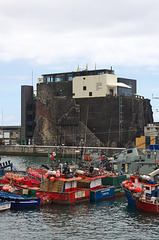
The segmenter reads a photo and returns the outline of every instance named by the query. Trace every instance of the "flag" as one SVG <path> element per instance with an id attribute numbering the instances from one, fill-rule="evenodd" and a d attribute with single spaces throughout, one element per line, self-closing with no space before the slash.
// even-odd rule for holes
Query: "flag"
<path id="1" fill-rule="evenodd" d="M 52 154 L 48 154 L 48 158 L 52 159 L 56 159 L 55 158 Z"/>

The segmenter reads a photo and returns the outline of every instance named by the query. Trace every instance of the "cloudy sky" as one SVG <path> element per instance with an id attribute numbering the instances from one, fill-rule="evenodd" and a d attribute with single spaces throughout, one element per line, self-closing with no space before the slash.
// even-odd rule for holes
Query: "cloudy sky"
<path id="1" fill-rule="evenodd" d="M 94 69 L 96 63 L 96 69 L 113 67 L 118 77 L 137 79 L 137 94 L 150 99 L 153 110 L 155 121 L 159 121 L 159 94 L 159 12 L 159 0 L 82 0 L 78 1 L 74 0 L 6 0 L 0 0 L 0 101 L 0 125 L 21 125 L 21 85 L 33 85 L 36 89 L 36 85 L 38 77 L 45 73 L 51 73 L 69 71 L 76 71 L 78 65 L 83 71 L 88 63 L 88 69 Z"/>

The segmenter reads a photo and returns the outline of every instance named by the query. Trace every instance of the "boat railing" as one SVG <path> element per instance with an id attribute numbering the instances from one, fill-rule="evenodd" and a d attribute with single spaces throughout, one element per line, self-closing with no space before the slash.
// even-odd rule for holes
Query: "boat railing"
<path id="1" fill-rule="evenodd" d="M 16 172 L 20 174 L 21 173 L 16 167 L 12 165 L 12 167 Z"/>

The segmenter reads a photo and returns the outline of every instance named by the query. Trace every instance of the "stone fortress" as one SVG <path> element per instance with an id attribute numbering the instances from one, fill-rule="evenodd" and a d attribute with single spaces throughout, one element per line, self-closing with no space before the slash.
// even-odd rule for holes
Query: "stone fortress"
<path id="1" fill-rule="evenodd" d="M 36 96 L 33 95 L 33 86 L 21 86 L 21 113 L 22 117 L 21 128 L 21 139 L 25 142 L 31 142 L 37 145 L 55 145 L 76 146 L 94 146 L 123 147 L 127 147 L 135 143 L 135 138 L 143 135 L 144 126 L 153 122 L 152 107 L 151 109 L 150 100 L 136 94 L 136 80 L 132 79 L 122 78 L 117 77 L 112 69 L 89 70 L 61 73 L 45 74 L 38 79 Z"/>

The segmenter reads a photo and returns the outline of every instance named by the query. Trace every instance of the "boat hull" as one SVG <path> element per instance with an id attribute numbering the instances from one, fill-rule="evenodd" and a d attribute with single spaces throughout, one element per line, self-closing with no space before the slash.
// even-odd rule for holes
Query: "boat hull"
<path id="1" fill-rule="evenodd" d="M 27 200 L 27 199 L 25 200 L 21 199 L 13 200 L 9 201 L 11 202 L 11 208 L 33 208 L 40 207 L 40 198 L 38 199 L 31 199 Z"/>
<path id="2" fill-rule="evenodd" d="M 31 208 L 40 207 L 40 198 L 29 198 L 16 195 L 8 193 L 2 192 L 1 190 L 0 195 L 0 200 L 4 202 L 7 202 L 11 204 L 11 209 L 14 208 Z"/>
<path id="3" fill-rule="evenodd" d="M 159 213 L 159 205 L 154 203 L 150 203 L 138 200 L 137 199 L 136 204 L 137 209 L 148 212 Z"/>
<path id="4" fill-rule="evenodd" d="M 95 190 L 91 190 L 90 193 L 90 201 L 94 201 L 103 200 L 111 198 L 113 198 L 115 195 L 114 187 L 112 185 L 111 187 L 107 187 Z"/>
<path id="5" fill-rule="evenodd" d="M 124 181 L 128 178 L 127 177 L 126 175 L 113 175 L 111 176 L 107 176 L 103 178 L 102 179 L 102 185 L 105 186 L 114 186 L 114 191 L 115 197 L 117 197 L 124 196 L 125 194 L 125 193 L 121 185 L 123 181 Z"/>
<path id="6" fill-rule="evenodd" d="M 136 206 L 136 203 L 133 198 L 133 192 L 132 192 L 128 189 L 125 187 L 123 187 L 123 188 L 125 192 L 125 194 L 127 198 L 128 204 L 130 204 L 134 206 Z"/>
<path id="7" fill-rule="evenodd" d="M 10 210 L 9 209 L 11 208 L 11 203 L 7 202 L 0 201 L 0 211 Z"/>
<path id="8" fill-rule="evenodd" d="M 84 189 L 80 190 L 78 190 L 70 192 L 61 192 L 63 193 L 55 192 L 49 192 L 37 191 L 37 197 L 38 195 L 41 199 L 41 205 L 44 204 L 50 203 L 65 204 L 73 204 L 85 202 L 89 202 L 90 200 L 90 190 Z"/>

